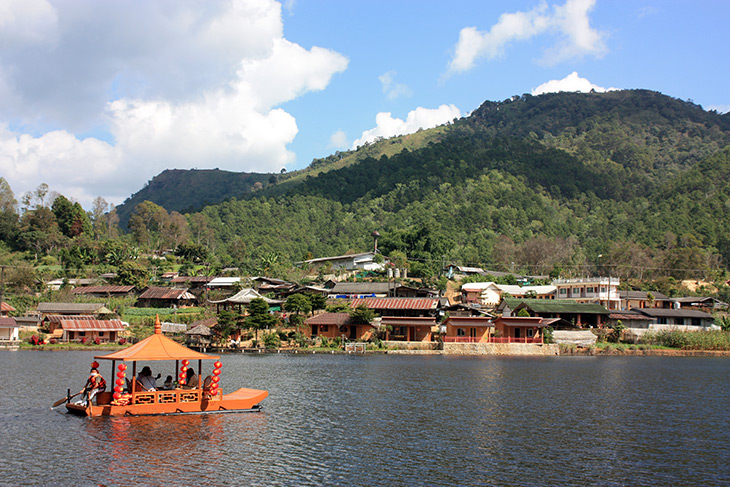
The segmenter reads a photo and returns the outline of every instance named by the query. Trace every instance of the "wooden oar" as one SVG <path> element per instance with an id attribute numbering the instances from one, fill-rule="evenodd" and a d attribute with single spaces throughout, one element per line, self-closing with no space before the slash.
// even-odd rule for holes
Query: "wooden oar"
<path id="1" fill-rule="evenodd" d="M 53 406 L 52 404 L 51 408 L 54 408 L 60 405 L 81 394 L 81 392 L 80 392 L 71 396 L 65 397 L 53 403 Z"/>

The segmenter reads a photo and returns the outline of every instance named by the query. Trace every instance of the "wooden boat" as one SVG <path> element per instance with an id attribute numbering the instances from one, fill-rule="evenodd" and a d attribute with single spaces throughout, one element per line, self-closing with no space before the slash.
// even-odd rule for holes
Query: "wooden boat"
<path id="1" fill-rule="evenodd" d="M 163 415 L 244 412 L 255 412 L 261 409 L 260 402 L 269 395 L 267 391 L 243 388 L 224 395 L 217 385 L 221 367 L 219 357 L 196 352 L 164 336 L 161 332 L 159 318 L 157 318 L 153 335 L 128 348 L 106 355 L 93 357 L 98 360 L 111 361 L 112 378 L 109 384 L 117 384 L 115 393 L 108 391 L 97 394 L 92 403 L 87 405 L 77 404 L 67 399 L 65 406 L 69 413 L 88 417 L 109 416 Z M 137 380 L 137 361 L 171 361 L 175 360 L 175 371 L 180 370 L 181 382 L 188 364 L 197 359 L 197 377 L 203 377 L 203 361 L 215 360 L 214 368 L 211 375 L 204 380 L 199 380 L 199 385 L 194 388 L 179 387 L 169 390 L 144 390 Z M 131 379 L 126 378 L 127 363 L 131 363 Z M 122 395 L 122 385 L 125 381 L 128 385 L 126 393 Z"/>

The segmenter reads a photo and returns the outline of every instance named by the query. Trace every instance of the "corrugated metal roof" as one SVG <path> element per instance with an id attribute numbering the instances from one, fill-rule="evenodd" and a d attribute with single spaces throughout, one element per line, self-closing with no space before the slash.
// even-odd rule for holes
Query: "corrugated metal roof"
<path id="1" fill-rule="evenodd" d="M 153 299 L 176 300 L 180 300 L 195 299 L 195 296 L 189 293 L 187 289 L 159 287 L 150 287 L 138 297 L 141 299 Z"/>
<path id="2" fill-rule="evenodd" d="M 74 288 L 72 291 L 73 294 L 125 294 L 130 292 L 135 289 L 133 285 L 126 285 L 122 286 L 118 285 L 105 285 L 101 286 L 87 286 Z"/>
<path id="3" fill-rule="evenodd" d="M 435 310 L 438 304 L 438 299 L 434 298 L 399 298 L 363 298 L 352 300 L 352 307 L 355 308 L 361 305 L 365 305 L 369 309 L 401 309 L 424 310 Z"/>
<path id="4" fill-rule="evenodd" d="M 7 312 L 16 311 L 16 309 L 14 308 L 6 302 L 2 301 L 4 302 L 0 303 L 0 310 L 3 312 Z"/>
<path id="5" fill-rule="evenodd" d="M 332 294 L 352 294 L 387 293 L 391 290 L 399 286 L 392 283 L 384 282 L 338 282 L 329 292 Z"/>
<path id="6" fill-rule="evenodd" d="M 572 300 L 558 300 L 536 299 L 508 298 L 502 299 L 511 309 L 516 310 L 522 302 L 526 307 L 537 313 L 570 313 L 593 314 L 609 314 L 609 311 L 599 304 L 591 303 L 578 303 Z"/>
<path id="7" fill-rule="evenodd" d="M 120 320 L 61 320 L 61 327 L 66 331 L 124 331 L 124 326 Z"/>
<path id="8" fill-rule="evenodd" d="M 635 308 L 631 311 L 635 311 L 651 317 L 664 317 L 687 318 L 713 319 L 712 315 L 698 310 L 693 310 L 681 308 L 682 309 L 658 308 Z"/>
<path id="9" fill-rule="evenodd" d="M 350 322 L 350 318 L 349 313 L 343 312 L 341 313 L 323 313 L 310 318 L 304 321 L 308 325 L 334 325 L 339 326 L 347 324 Z"/>
<path id="10" fill-rule="evenodd" d="M 104 304 L 96 303 L 63 303 L 43 302 L 38 304 L 37 310 L 42 313 L 67 314 L 90 314 L 104 312 L 99 310 L 104 309 Z"/>

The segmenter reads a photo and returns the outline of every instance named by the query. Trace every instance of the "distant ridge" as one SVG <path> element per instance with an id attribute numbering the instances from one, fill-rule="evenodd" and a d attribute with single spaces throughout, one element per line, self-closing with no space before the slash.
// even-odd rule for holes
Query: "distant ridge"
<path id="1" fill-rule="evenodd" d="M 190 170 L 174 169 L 167 169 L 152 179 L 140 190 L 131 196 L 116 208 L 120 219 L 120 228 L 125 230 L 130 217 L 136 205 L 146 200 L 157 204 L 165 208 L 168 212 L 175 211 L 182 213 L 195 212 L 208 205 L 219 203 L 233 197 L 239 197 L 250 192 L 255 189 L 262 188 L 269 184 L 273 174 L 257 173 L 234 172 L 215 169 L 194 169 Z"/>

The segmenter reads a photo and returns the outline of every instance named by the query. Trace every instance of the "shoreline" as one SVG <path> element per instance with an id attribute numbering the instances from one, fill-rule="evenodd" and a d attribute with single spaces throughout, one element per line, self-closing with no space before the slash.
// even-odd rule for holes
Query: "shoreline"
<path id="1" fill-rule="evenodd" d="M 613 348 L 609 350 L 594 348 L 577 348 L 573 350 L 561 350 L 556 356 L 664 356 L 687 357 L 730 357 L 730 350 L 694 350 L 672 349 L 625 349 Z M 529 356 L 517 353 L 509 354 L 501 353 L 497 354 L 477 353 L 448 353 L 443 350 L 419 350 L 395 349 L 367 350 L 363 352 L 358 352 L 339 350 L 313 350 L 291 349 L 280 349 L 252 351 L 221 349 L 223 350 L 212 350 L 207 353 L 222 354 L 293 354 L 306 355 L 329 354 L 345 354 L 350 355 L 354 354 L 429 355 L 455 355 L 514 356 Z M 123 349 L 128 347 L 101 347 L 91 346 L 82 348 L 49 346 L 33 346 L 6 350 L 14 351 L 18 350 L 41 351 L 76 351 L 80 352 L 89 351 L 106 351 L 111 352 Z"/>

